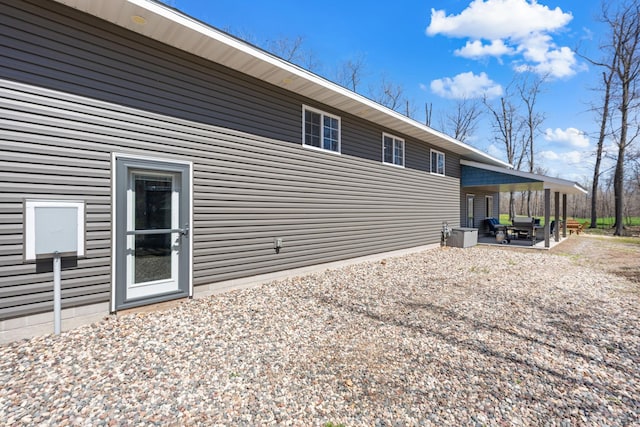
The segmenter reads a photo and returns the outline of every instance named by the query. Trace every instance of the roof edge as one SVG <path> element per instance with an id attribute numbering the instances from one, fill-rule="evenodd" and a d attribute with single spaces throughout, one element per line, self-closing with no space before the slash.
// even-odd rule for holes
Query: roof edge
<path id="1" fill-rule="evenodd" d="M 483 163 L 465 160 L 461 160 L 461 165 L 473 167 L 485 170 L 508 174 L 524 178 L 533 179 L 544 182 L 544 189 L 552 187 L 548 183 L 558 186 L 567 187 L 574 189 L 576 193 L 588 194 L 588 190 L 578 183 L 574 181 L 571 181 L 560 178 L 549 177 L 549 176 L 511 169 L 506 169 Z"/>
<path id="2" fill-rule="evenodd" d="M 128 29 L 144 36 L 150 37 L 179 49 L 226 66 L 232 66 L 206 56 L 206 49 L 199 49 L 203 46 L 195 47 L 177 38 L 157 38 L 148 27 L 132 26 L 130 22 L 119 21 L 115 12 L 127 5 L 141 9 L 194 35 L 204 37 L 203 41 L 210 40 L 214 43 L 218 43 L 272 68 L 274 72 L 284 72 L 308 82 L 316 87 L 340 98 L 342 102 L 354 102 L 358 110 L 368 109 L 374 112 L 372 116 L 364 119 L 376 123 L 384 120 L 383 126 L 395 131 L 404 133 L 442 149 L 452 151 L 463 158 L 467 157 L 501 167 L 510 167 L 511 165 L 478 149 L 380 104 L 362 95 L 308 70 L 285 60 L 265 50 L 232 35 L 157 0 L 112 0 L 97 5 L 91 0 L 54 0 L 61 3 Z M 357 110 L 326 104 L 347 113 L 358 115 Z M 309 96 L 292 88 L 287 88 L 290 92 Z M 237 69 L 238 72 L 251 75 L 250 70 Z M 252 75 L 257 78 L 272 84 L 267 78 Z"/>

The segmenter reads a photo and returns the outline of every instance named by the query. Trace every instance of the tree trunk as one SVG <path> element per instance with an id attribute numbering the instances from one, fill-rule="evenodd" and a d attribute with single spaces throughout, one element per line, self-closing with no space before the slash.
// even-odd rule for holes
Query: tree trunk
<path id="1" fill-rule="evenodd" d="M 515 217 L 515 201 L 514 192 L 510 192 L 509 207 L 509 218 L 512 222 Z"/>
<path id="2" fill-rule="evenodd" d="M 605 93 L 604 97 L 602 114 L 599 137 L 597 145 L 596 158 L 594 169 L 591 196 L 591 219 L 590 228 L 597 228 L 597 202 L 599 186 L 600 169 L 604 143 L 606 136 L 606 129 L 609 113 L 609 106 L 611 95 L 611 87 L 613 75 L 613 71 L 609 71 L 609 75 L 603 72 L 603 77 Z"/>
<path id="3" fill-rule="evenodd" d="M 624 168 L 625 154 L 627 142 L 628 119 L 629 93 L 629 86 L 624 84 L 625 79 L 620 79 L 623 81 L 622 90 L 622 100 L 620 108 L 621 115 L 620 120 L 620 139 L 618 142 L 618 154 L 614 176 L 614 202 L 615 214 L 614 235 L 619 236 L 623 235 L 624 190 Z"/>
<path id="4" fill-rule="evenodd" d="M 624 210 L 624 166 L 625 144 L 623 144 L 621 139 L 620 143 L 614 176 L 614 201 L 615 213 L 614 236 L 622 236 L 624 228 L 623 216 Z M 627 132 L 624 128 L 621 134 Z"/>

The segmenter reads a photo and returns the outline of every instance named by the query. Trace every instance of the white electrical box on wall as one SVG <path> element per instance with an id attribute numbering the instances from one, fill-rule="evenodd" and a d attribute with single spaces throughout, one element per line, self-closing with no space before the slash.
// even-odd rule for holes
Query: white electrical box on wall
<path id="1" fill-rule="evenodd" d="M 83 257 L 85 253 L 85 205 L 83 201 L 29 199 L 24 201 L 24 261 L 32 261 L 43 258 L 51 258 L 56 253 L 60 256 L 72 256 Z"/>

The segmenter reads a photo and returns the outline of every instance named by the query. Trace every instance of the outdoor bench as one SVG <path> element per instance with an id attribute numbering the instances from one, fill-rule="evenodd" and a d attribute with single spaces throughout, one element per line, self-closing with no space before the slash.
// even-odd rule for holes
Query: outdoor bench
<path id="1" fill-rule="evenodd" d="M 583 229 L 583 224 L 574 219 L 567 219 L 566 222 L 566 229 L 569 230 L 570 234 L 574 233 L 572 232 L 575 231 L 578 236 Z"/>

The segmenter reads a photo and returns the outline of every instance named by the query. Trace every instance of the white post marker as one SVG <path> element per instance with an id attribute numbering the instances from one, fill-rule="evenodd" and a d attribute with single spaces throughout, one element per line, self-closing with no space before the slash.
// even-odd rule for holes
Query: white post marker
<path id="1" fill-rule="evenodd" d="M 59 252 L 54 252 L 53 257 L 54 288 L 54 334 L 59 335 L 61 331 L 61 257 Z"/>
<path id="2" fill-rule="evenodd" d="M 54 333 L 58 336 L 61 332 L 61 260 L 63 256 L 83 257 L 85 252 L 85 206 L 83 201 L 53 200 L 32 199 L 24 201 L 24 228 L 25 242 L 24 257 L 25 261 L 35 261 L 52 257 L 53 261 L 54 287 L 53 297 L 54 319 Z"/>

